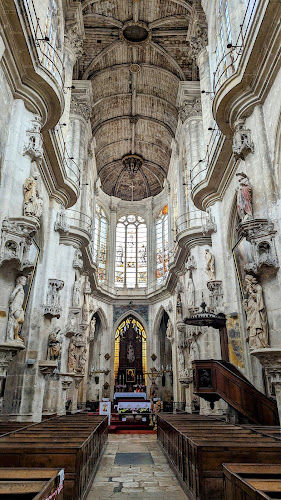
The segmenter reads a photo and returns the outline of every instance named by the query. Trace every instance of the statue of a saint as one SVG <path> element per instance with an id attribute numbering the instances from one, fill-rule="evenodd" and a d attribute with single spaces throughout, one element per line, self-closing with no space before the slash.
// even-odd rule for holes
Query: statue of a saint
<path id="1" fill-rule="evenodd" d="M 173 337 L 173 329 L 172 324 L 170 319 L 169 319 L 167 324 L 166 335 L 169 340 L 171 340 Z"/>
<path id="2" fill-rule="evenodd" d="M 134 348 L 132 342 L 133 341 L 129 341 L 128 347 L 127 350 L 127 361 L 128 359 L 129 363 L 133 363 L 135 361 L 135 357 Z"/>
<path id="3" fill-rule="evenodd" d="M 43 202 L 42 198 L 40 198 L 37 187 L 37 180 L 40 176 L 37 171 L 33 176 L 29 177 L 25 180 L 24 187 L 24 215 L 31 216 L 35 217 L 39 219 L 42 214 L 42 208 Z"/>
<path id="4" fill-rule="evenodd" d="M 197 342 L 195 338 L 194 337 L 191 343 L 189 348 L 190 352 L 190 357 L 191 361 L 192 361 L 200 359 L 199 349 L 198 346 Z"/>
<path id="5" fill-rule="evenodd" d="M 75 269 L 75 281 L 73 291 L 73 306 L 76 307 L 80 307 L 81 305 L 81 291 L 82 287 L 81 280 L 80 271 L 77 269 Z"/>
<path id="6" fill-rule="evenodd" d="M 236 174 L 239 184 L 237 188 L 237 209 L 239 217 L 242 222 L 253 218 L 252 203 L 252 188 L 250 184 L 249 179 L 245 173 L 241 172 Z"/>
<path id="7" fill-rule="evenodd" d="M 48 359 L 52 360 L 56 360 L 59 358 L 61 351 L 61 343 L 59 338 L 60 328 L 57 327 L 51 332 L 49 336 L 48 347 Z"/>
<path id="8" fill-rule="evenodd" d="M 189 276 L 187 279 L 187 305 L 190 309 L 190 307 L 194 307 L 195 301 L 194 297 L 195 291 L 191 270 L 189 272 Z"/>
<path id="9" fill-rule="evenodd" d="M 96 317 L 93 317 L 90 322 L 90 339 L 93 340 L 95 335 L 96 323 Z"/>
<path id="10" fill-rule="evenodd" d="M 76 370 L 76 358 L 77 360 L 76 353 L 76 347 L 73 341 L 71 339 L 68 352 L 68 368 L 69 372 L 75 372 Z"/>
<path id="11" fill-rule="evenodd" d="M 268 328 L 266 308 L 264 302 L 262 288 L 255 277 L 251 275 L 245 275 L 245 281 L 246 285 L 245 290 L 247 298 L 244 302 L 244 308 L 246 312 L 247 320 L 247 330 L 250 350 L 269 347 L 268 338 Z"/>
<path id="12" fill-rule="evenodd" d="M 85 371 L 85 367 L 87 360 L 87 349 L 84 349 L 82 353 L 79 358 L 78 363 L 78 367 L 81 373 L 84 373 Z"/>
<path id="13" fill-rule="evenodd" d="M 24 321 L 24 312 L 23 308 L 24 298 L 24 290 L 23 286 L 25 285 L 27 280 L 25 276 L 19 276 L 16 281 L 16 286 L 13 291 L 10 297 L 9 302 L 9 314 L 8 319 L 7 338 L 10 340 L 16 340 L 22 342 L 24 341 L 19 337 L 19 331 Z"/>
<path id="14" fill-rule="evenodd" d="M 207 249 L 205 251 L 206 269 L 206 274 L 208 275 L 209 281 L 214 281 L 215 279 L 215 272 L 214 261 L 215 263 L 214 255 L 209 251 L 211 250 Z"/>
<path id="15" fill-rule="evenodd" d="M 86 323 L 86 325 L 89 321 L 89 305 L 88 296 L 86 293 L 84 296 L 84 299 L 82 311 L 82 317 L 83 323 Z"/>
<path id="16" fill-rule="evenodd" d="M 176 303 L 177 316 L 182 316 L 182 304 L 180 292 L 177 297 L 177 305 Z"/>

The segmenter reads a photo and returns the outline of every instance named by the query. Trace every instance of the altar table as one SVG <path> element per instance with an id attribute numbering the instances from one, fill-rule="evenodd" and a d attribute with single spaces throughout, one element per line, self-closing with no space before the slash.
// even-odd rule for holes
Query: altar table
<path id="1" fill-rule="evenodd" d="M 125 399 L 132 398 L 147 399 L 146 397 L 146 393 L 144 392 L 138 392 L 140 393 L 134 392 L 118 392 L 114 393 L 114 399 L 123 398 L 127 398 Z"/>
<path id="2" fill-rule="evenodd" d="M 145 402 L 139 401 L 141 402 L 119 402 L 117 408 L 118 412 L 122 409 L 129 409 L 133 411 L 137 411 L 142 408 L 144 408 L 148 410 L 146 411 L 150 411 L 151 407 L 151 402 L 149 401 Z"/>

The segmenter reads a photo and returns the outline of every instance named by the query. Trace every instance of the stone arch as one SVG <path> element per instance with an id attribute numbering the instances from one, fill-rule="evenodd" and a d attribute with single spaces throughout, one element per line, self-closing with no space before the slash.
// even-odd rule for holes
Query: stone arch
<path id="1" fill-rule="evenodd" d="M 165 312 L 170 320 L 171 320 L 171 318 L 169 314 L 162 304 L 157 313 L 154 321 L 153 330 L 153 335 L 156 335 L 158 332 L 161 322 L 164 311 Z"/>
<path id="2" fill-rule="evenodd" d="M 105 314 L 102 308 L 100 307 L 99 307 L 92 313 L 91 320 L 95 314 L 98 314 L 99 318 L 101 322 L 102 327 L 104 331 L 108 330 L 108 322 Z"/>
<path id="3" fill-rule="evenodd" d="M 147 323 L 141 315 L 135 311 L 131 309 L 129 309 L 121 315 L 118 318 L 115 322 L 113 326 L 113 330 L 114 336 L 118 327 L 127 317 L 131 315 L 135 317 L 143 326 L 146 332 L 147 335 L 149 331 L 148 323 L 147 325 Z"/>

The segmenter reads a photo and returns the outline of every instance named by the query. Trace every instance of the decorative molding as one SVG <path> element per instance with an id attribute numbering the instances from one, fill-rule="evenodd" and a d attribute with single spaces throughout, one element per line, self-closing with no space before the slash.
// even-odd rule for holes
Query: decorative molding
<path id="1" fill-rule="evenodd" d="M 240 223 L 237 229 L 239 237 L 243 236 L 252 244 L 254 261 L 250 266 L 247 270 L 255 273 L 256 274 L 274 274 L 278 271 L 279 267 L 278 255 L 277 254 L 275 242 L 275 237 L 277 232 L 274 228 L 274 223 L 265 219 L 252 219 Z"/>
<path id="2" fill-rule="evenodd" d="M 83 54 L 83 36 L 79 31 L 78 27 L 76 26 L 71 26 L 66 29 L 65 38 L 64 36 L 65 47 L 70 49 L 73 53 L 76 59 L 81 57 Z"/>
<path id="3" fill-rule="evenodd" d="M 46 304 L 43 306 L 44 310 L 44 315 L 47 316 L 60 318 L 61 312 L 62 312 L 62 308 L 60 304 L 60 296 L 59 292 L 63 289 L 64 285 L 64 281 L 56 279 L 48 279 L 48 290 L 46 300 Z"/>
<path id="4" fill-rule="evenodd" d="M 24 146 L 23 155 L 28 155 L 31 159 L 31 161 L 36 163 L 41 164 L 43 157 L 43 141 L 41 131 L 42 123 L 42 119 L 40 115 L 34 115 L 34 119 L 32 121 L 33 125 L 31 129 L 27 131 L 28 142 Z"/>
<path id="5" fill-rule="evenodd" d="M 35 218 L 25 217 L 23 216 L 18 218 L 5 218 L 2 223 L 0 251 L 0 266 L 4 263 L 10 262 L 17 266 L 18 271 L 28 270 L 33 268 L 33 264 L 28 261 L 29 250 L 34 236 L 39 227 L 39 221 Z"/>
<path id="6" fill-rule="evenodd" d="M 251 138 L 251 133 L 250 129 L 244 128 L 245 120 L 237 120 L 234 125 L 235 131 L 233 137 L 232 151 L 236 160 L 240 159 L 245 160 L 246 156 L 250 153 L 254 153 L 254 144 Z"/>
<path id="7" fill-rule="evenodd" d="M 69 234 L 70 228 L 70 227 L 66 214 L 64 207 L 61 207 L 60 211 L 57 213 L 56 220 L 54 226 L 55 231 L 56 231 L 60 232 L 58 233 Z"/>

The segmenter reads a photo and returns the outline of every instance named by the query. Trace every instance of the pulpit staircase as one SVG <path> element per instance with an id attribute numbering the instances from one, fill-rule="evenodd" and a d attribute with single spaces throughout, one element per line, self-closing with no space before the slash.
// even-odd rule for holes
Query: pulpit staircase
<path id="1" fill-rule="evenodd" d="M 278 410 L 275 402 L 256 389 L 240 371 L 231 363 L 227 361 L 217 360 L 197 360 L 193 362 L 194 378 L 194 393 L 211 403 L 211 407 L 221 398 L 241 414 L 255 424 L 270 426 L 279 425 Z"/>

